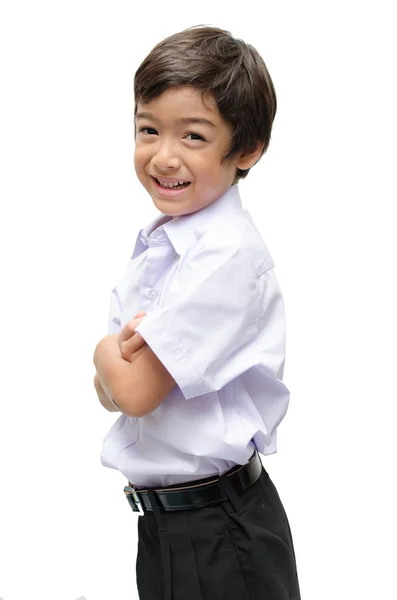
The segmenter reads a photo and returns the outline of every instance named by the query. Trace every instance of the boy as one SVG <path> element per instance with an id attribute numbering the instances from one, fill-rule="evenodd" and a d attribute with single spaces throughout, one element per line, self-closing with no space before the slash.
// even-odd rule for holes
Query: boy
<path id="1" fill-rule="evenodd" d="M 104 466 L 117 469 L 129 480 L 124 491 L 132 509 L 139 512 L 136 575 L 140 600 L 299 600 L 300 594 L 292 538 L 285 510 L 259 456 L 276 452 L 276 430 L 288 407 L 289 393 L 283 382 L 285 328 L 283 299 L 274 273 L 272 259 L 248 212 L 242 209 L 237 184 L 268 148 L 276 106 L 275 90 L 263 60 L 253 48 L 216 27 L 196 27 L 174 35 L 157 45 L 143 62 L 135 74 L 135 168 L 138 178 L 162 214 L 140 231 L 131 260 L 120 282 L 112 289 L 109 334 L 99 342 L 94 352 L 95 386 L 104 408 L 122 413 L 104 439 L 101 460 Z"/>

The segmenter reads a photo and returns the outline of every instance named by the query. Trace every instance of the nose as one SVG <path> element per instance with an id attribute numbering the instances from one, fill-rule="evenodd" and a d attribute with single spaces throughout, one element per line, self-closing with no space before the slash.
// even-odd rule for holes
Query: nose
<path id="1" fill-rule="evenodd" d="M 181 164 L 181 160 L 174 145 L 168 141 L 162 141 L 157 150 L 153 158 L 153 162 L 155 167 L 160 171 L 177 170 Z"/>

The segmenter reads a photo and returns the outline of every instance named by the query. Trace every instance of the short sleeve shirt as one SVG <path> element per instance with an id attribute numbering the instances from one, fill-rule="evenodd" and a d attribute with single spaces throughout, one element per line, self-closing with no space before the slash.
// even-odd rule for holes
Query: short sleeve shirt
<path id="1" fill-rule="evenodd" d="M 102 465 L 118 470 L 138 488 L 166 486 L 224 473 L 237 464 L 246 464 L 255 447 L 264 455 L 276 452 L 277 427 L 288 409 L 289 392 L 283 381 L 285 354 L 285 316 L 283 299 L 274 271 L 274 263 L 264 242 L 248 211 L 243 209 L 236 184 L 213 203 L 195 213 L 174 218 L 162 214 L 139 232 L 131 259 L 120 281 L 112 290 L 108 333 L 118 333 L 140 309 L 148 313 L 136 330 L 144 339 L 175 380 L 176 385 L 153 412 L 139 418 L 121 415 L 105 437 L 101 455 Z"/>

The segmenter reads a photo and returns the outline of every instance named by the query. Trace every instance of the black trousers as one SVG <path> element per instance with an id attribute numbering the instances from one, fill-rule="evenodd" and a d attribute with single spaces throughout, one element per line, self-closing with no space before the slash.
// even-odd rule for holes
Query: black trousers
<path id="1" fill-rule="evenodd" d="M 138 517 L 138 547 L 136 567 L 137 586 L 140 600 L 300 600 L 300 594 L 293 542 L 288 519 L 276 489 L 263 465 L 261 475 L 252 487 L 248 488 L 242 496 L 238 496 L 223 475 L 221 479 L 229 500 L 217 505 L 189 510 L 147 513 Z"/>

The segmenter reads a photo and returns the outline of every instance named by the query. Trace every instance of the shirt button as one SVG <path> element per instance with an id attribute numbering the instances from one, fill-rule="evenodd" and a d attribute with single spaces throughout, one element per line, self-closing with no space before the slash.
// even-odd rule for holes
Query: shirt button
<path id="1" fill-rule="evenodd" d="M 157 297 L 158 293 L 158 291 L 153 289 L 149 292 L 149 294 L 150 298 L 155 299 Z"/>

